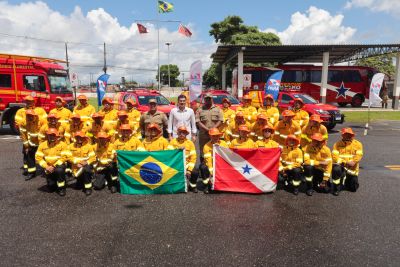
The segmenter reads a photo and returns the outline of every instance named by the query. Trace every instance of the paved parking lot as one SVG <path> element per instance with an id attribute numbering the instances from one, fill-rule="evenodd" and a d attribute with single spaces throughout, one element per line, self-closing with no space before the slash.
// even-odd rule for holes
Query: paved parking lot
<path id="1" fill-rule="evenodd" d="M 400 170 L 393 170 L 384 166 L 400 164 L 400 122 L 382 122 L 373 124 L 368 136 L 363 136 L 362 125 L 352 124 L 359 138 L 363 142 L 365 156 L 361 165 L 360 190 L 356 193 L 344 192 L 338 197 L 329 194 L 316 194 L 309 198 L 303 193 L 296 197 L 283 190 L 273 194 L 255 195 L 220 193 L 205 195 L 201 193 L 195 194 L 137 196 L 111 195 L 108 191 L 97 192 L 86 198 L 82 192 L 68 188 L 66 198 L 46 192 L 45 179 L 38 177 L 26 183 L 19 169 L 21 164 L 20 141 L 3 130 L 0 134 L 0 234 L 0 257 L 2 266 L 70 266 L 97 265 L 101 266 L 120 265 L 144 266 L 167 265 L 284 265 L 359 266 L 363 265 L 378 266 L 397 266 L 400 261 L 400 212 Z M 339 135 L 337 131 L 330 134 L 329 144 L 338 139 Z"/>

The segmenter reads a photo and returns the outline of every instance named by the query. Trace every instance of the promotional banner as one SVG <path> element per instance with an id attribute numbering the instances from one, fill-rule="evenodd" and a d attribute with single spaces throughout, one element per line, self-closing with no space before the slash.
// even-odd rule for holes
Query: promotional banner
<path id="1" fill-rule="evenodd" d="M 111 75 L 106 74 L 102 74 L 97 80 L 97 90 L 98 106 L 101 106 L 102 104 L 102 100 L 104 97 L 106 93 L 107 83 L 110 76 Z"/>
<path id="2" fill-rule="evenodd" d="M 120 183 L 120 189 L 122 194 L 168 194 L 186 192 L 185 161 L 184 150 L 177 150 L 154 151 L 152 152 L 144 151 L 117 151 L 117 155 Z"/>
<path id="3" fill-rule="evenodd" d="M 267 81 L 265 90 L 265 94 L 271 94 L 274 98 L 275 102 L 277 100 L 279 93 L 280 86 L 281 82 L 281 79 L 283 74 L 283 70 L 282 70 L 275 72 L 271 75 Z"/>
<path id="4" fill-rule="evenodd" d="M 197 99 L 200 95 L 202 91 L 202 63 L 200 60 L 193 62 L 190 68 L 190 84 L 189 88 L 190 94 L 190 100 L 192 101 Z"/>
<path id="5" fill-rule="evenodd" d="M 214 190 L 235 192 L 252 193 L 262 193 L 275 191 L 278 177 L 278 172 L 280 156 L 280 148 L 262 149 L 231 149 L 218 146 L 214 146 L 214 177 L 213 188 Z"/>
<path id="6" fill-rule="evenodd" d="M 381 105 L 382 100 L 379 95 L 381 88 L 383 83 L 384 75 L 383 73 L 378 73 L 373 76 L 370 86 L 369 97 L 369 104 L 370 108 L 372 105 Z"/>

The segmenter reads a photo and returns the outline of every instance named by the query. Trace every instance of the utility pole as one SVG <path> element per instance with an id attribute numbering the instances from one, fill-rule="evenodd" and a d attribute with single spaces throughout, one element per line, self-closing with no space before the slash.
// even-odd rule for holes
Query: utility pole
<path id="1" fill-rule="evenodd" d="M 168 49 L 168 63 L 167 61 L 168 67 L 168 85 L 169 89 L 171 88 L 170 77 L 170 49 L 169 51 L 170 45 L 173 43 L 169 42 L 164 43 L 167 45 Z"/>
<path id="2" fill-rule="evenodd" d="M 104 65 L 103 70 L 105 74 L 107 73 L 107 69 L 106 58 L 106 44 L 104 41 Z"/>
<path id="3" fill-rule="evenodd" d="M 67 77 L 69 81 L 70 79 L 69 63 L 68 50 L 68 46 L 66 41 L 65 44 L 65 54 L 66 58 L 67 72 Z M 74 103 L 76 103 L 76 87 L 75 85 L 73 89 L 74 91 Z"/>

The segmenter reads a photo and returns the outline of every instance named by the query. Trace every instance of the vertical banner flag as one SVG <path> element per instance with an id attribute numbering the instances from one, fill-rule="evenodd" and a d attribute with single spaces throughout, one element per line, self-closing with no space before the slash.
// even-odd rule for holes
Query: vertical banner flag
<path id="1" fill-rule="evenodd" d="M 275 72 L 269 77 L 267 81 L 265 90 L 265 94 L 271 94 L 274 98 L 275 102 L 277 100 L 279 93 L 280 86 L 281 82 L 281 79 L 283 74 L 283 70 L 282 70 Z"/>
<path id="2" fill-rule="evenodd" d="M 148 33 L 148 32 L 147 28 L 143 25 L 139 23 L 137 23 L 138 31 L 140 34 Z"/>
<path id="3" fill-rule="evenodd" d="M 200 60 L 196 60 L 198 61 L 193 62 L 190 68 L 190 83 L 189 87 L 190 95 L 190 100 L 192 101 L 197 99 L 201 93 L 202 91 L 202 63 Z"/>
<path id="4" fill-rule="evenodd" d="M 214 161 L 213 190 L 236 192 L 251 193 L 262 193 L 275 191 L 278 178 L 278 172 L 280 156 L 280 148 L 262 149 L 231 149 L 218 146 L 214 146 Z"/>
<path id="5" fill-rule="evenodd" d="M 383 73 L 376 73 L 373 77 L 370 85 L 369 98 L 369 107 L 371 107 L 371 105 L 380 105 L 382 101 L 382 100 L 379 95 L 381 88 L 383 83 L 384 75 Z"/>
<path id="6" fill-rule="evenodd" d="M 181 24 L 180 23 L 178 30 L 178 32 L 187 37 L 191 37 L 192 36 L 192 32 L 186 27 Z"/>
<path id="7" fill-rule="evenodd" d="M 158 12 L 161 13 L 165 13 L 172 12 L 174 8 L 173 4 L 165 1 L 158 1 Z"/>
<path id="8" fill-rule="evenodd" d="M 175 150 L 155 151 L 151 152 L 145 151 L 124 151 L 118 150 L 117 155 L 120 183 L 120 189 L 122 194 L 166 194 L 186 192 L 185 160 L 184 151 L 182 150 Z"/>
<path id="9" fill-rule="evenodd" d="M 102 74 L 97 80 L 97 91 L 98 105 L 101 106 L 102 102 L 102 100 L 104 97 L 106 93 L 107 83 L 110 76 L 111 75 L 106 74 Z"/>

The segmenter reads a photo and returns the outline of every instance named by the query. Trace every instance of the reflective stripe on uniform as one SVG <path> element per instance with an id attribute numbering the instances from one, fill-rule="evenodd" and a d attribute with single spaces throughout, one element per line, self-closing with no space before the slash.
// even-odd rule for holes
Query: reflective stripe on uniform
<path id="1" fill-rule="evenodd" d="M 293 186 L 297 187 L 301 184 L 301 180 L 292 180 L 292 182 Z"/>
<path id="2" fill-rule="evenodd" d="M 208 179 L 205 179 L 201 182 L 204 182 L 202 183 L 206 185 L 209 184 L 210 178 L 206 178 Z"/>
<path id="3" fill-rule="evenodd" d="M 59 182 L 58 180 L 57 185 L 59 187 L 64 187 L 65 185 L 65 181 Z"/>
<path id="4" fill-rule="evenodd" d="M 28 172 L 31 173 L 36 171 L 36 167 L 32 167 L 34 168 L 28 168 Z"/>
<path id="5" fill-rule="evenodd" d="M 308 182 L 312 182 L 313 178 L 313 176 L 305 176 L 306 181 Z"/>
<path id="6" fill-rule="evenodd" d="M 88 184 L 84 184 L 84 188 L 87 189 L 93 188 L 92 187 L 92 183 L 86 183 Z"/>
<path id="7" fill-rule="evenodd" d="M 336 185 L 339 185 L 340 183 L 340 178 L 338 179 L 333 179 L 333 183 Z"/>

